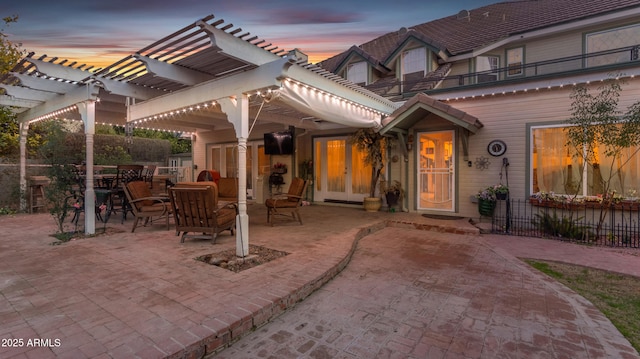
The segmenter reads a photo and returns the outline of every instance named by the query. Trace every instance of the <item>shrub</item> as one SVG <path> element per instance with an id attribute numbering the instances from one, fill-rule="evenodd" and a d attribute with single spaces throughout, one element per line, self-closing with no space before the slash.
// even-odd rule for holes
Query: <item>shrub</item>
<path id="1" fill-rule="evenodd" d="M 594 238 L 594 234 L 590 231 L 588 227 L 580 224 L 582 217 L 575 219 L 566 216 L 558 217 L 556 211 L 553 211 L 552 215 L 546 212 L 535 214 L 535 218 L 531 221 L 539 230 L 549 236 L 565 238 L 583 241 L 587 241 Z"/>

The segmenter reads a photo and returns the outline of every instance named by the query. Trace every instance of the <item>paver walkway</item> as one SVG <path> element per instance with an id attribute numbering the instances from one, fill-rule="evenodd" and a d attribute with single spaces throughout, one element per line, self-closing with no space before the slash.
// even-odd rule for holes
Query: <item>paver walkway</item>
<path id="1" fill-rule="evenodd" d="M 190 240 L 180 245 L 179 238 L 159 224 L 129 233 L 131 222 L 108 224 L 124 231 L 118 234 L 79 240 L 52 247 L 53 220 L 46 214 L 0 217 L 0 337 L 7 345 L 0 347 L 1 358 L 198 358 L 219 349 L 256 329 L 272 339 L 272 327 L 279 325 L 288 333 L 315 337 L 314 341 L 295 345 L 283 341 L 287 334 L 278 339 L 280 347 L 271 345 L 273 357 L 288 353 L 301 357 L 341 356 L 346 357 L 366 357 L 372 352 L 399 356 L 446 353 L 449 357 L 469 357 L 492 353 L 552 353 L 560 358 L 570 353 L 588 353 L 590 358 L 607 357 L 639 358 L 638 354 L 599 312 L 578 296 L 525 266 L 510 253 L 508 247 L 495 246 L 508 237 L 479 235 L 477 229 L 464 221 L 438 221 L 407 213 L 369 213 L 356 209 L 314 205 L 303 209 L 304 225 L 282 224 L 272 227 L 265 225 L 266 209 L 259 205 L 249 205 L 251 243 L 291 253 L 286 256 L 238 274 L 193 260 L 196 256 L 236 247 L 234 236 L 222 235 L 213 247 L 209 241 Z M 237 350 L 237 357 L 267 354 L 240 342 L 218 354 L 225 357 Z M 319 301 L 317 310 L 303 311 L 316 317 L 299 317 L 285 325 L 286 317 L 328 294 L 332 299 Z M 612 252 L 629 267 L 639 268 L 638 255 Z M 553 251 L 557 242 L 550 241 L 541 251 Z M 344 326 L 344 336 L 331 331 Z M 506 343 L 515 339 L 515 347 Z M 351 315 L 356 321 L 345 320 Z"/>
<path id="2" fill-rule="evenodd" d="M 563 246 L 555 255 L 566 255 L 572 250 L 579 251 L 576 262 L 601 252 L 571 245 L 547 240 L 535 240 L 535 248 L 523 244 L 501 248 L 501 244 L 529 241 L 521 238 L 498 236 L 473 237 L 403 229 L 386 228 L 361 240 L 349 266 L 332 281 L 296 307 L 219 354 L 215 358 L 638 358 L 637 354 L 604 315 L 584 299 L 561 285 L 536 272 L 507 252 L 515 249 L 534 257 L 544 257 L 547 252 Z M 640 267 L 640 257 L 631 257 L 605 250 L 607 259 L 614 258 L 636 268 Z"/>

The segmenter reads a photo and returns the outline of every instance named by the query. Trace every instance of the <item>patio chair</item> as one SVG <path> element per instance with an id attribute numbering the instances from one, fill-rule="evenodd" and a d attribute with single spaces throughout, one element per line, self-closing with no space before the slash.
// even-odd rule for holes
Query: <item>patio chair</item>
<path id="1" fill-rule="evenodd" d="M 267 222 L 273 227 L 273 216 L 281 216 L 289 219 L 296 220 L 302 225 L 302 220 L 299 212 L 299 208 L 302 204 L 303 196 L 306 193 L 307 181 L 299 177 L 295 177 L 292 181 L 289 187 L 288 193 L 275 196 L 266 200 L 265 204 L 267 207 Z"/>
<path id="2" fill-rule="evenodd" d="M 106 185 L 111 192 L 110 199 L 110 205 L 108 210 L 115 213 L 118 209 L 122 211 L 122 216 L 121 223 L 124 223 L 128 212 L 133 211 L 127 200 L 124 189 L 127 184 L 134 181 L 143 181 L 144 179 L 142 173 L 145 166 L 139 165 L 118 165 L 116 175 L 113 179 L 108 181 Z"/>
<path id="3" fill-rule="evenodd" d="M 137 227 L 140 220 L 144 219 L 143 225 L 146 226 L 149 221 L 153 222 L 153 217 L 164 218 L 166 221 L 167 230 L 169 230 L 169 218 L 171 214 L 171 209 L 169 201 L 169 198 L 153 196 L 149 187 L 145 181 L 134 181 L 128 183 L 124 188 L 124 192 L 135 218 L 131 232 L 134 232 Z"/>
<path id="4" fill-rule="evenodd" d="M 218 208 L 216 205 L 215 190 L 213 186 L 208 185 L 196 186 L 183 186 L 177 185 L 169 190 L 176 228 L 176 236 L 182 232 L 181 243 L 184 243 L 185 238 L 202 238 L 211 239 L 214 245 L 218 234 L 225 230 L 229 230 L 233 236 L 235 229 L 236 217 L 238 213 L 238 209 L 236 203 L 227 203 Z M 202 234 L 187 235 L 188 232 L 198 232 Z"/>
<path id="5" fill-rule="evenodd" d="M 150 188 L 153 188 L 153 180 L 154 176 L 157 166 L 155 165 L 148 165 L 144 171 L 144 179 L 148 184 Z"/>

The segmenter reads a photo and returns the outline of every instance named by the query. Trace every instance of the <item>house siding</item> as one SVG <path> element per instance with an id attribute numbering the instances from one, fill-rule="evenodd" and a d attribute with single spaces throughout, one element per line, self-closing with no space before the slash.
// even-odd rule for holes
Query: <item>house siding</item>
<path id="1" fill-rule="evenodd" d="M 469 138 L 469 159 L 474 164 L 469 168 L 462 157 L 462 144 L 458 145 L 458 188 L 459 214 L 471 217 L 478 217 L 476 205 L 470 199 L 480 189 L 499 182 L 503 157 L 508 158 L 510 164 L 507 169 L 511 198 L 526 200 L 530 194 L 528 174 L 529 170 L 528 125 L 556 123 L 566 122 L 571 115 L 571 97 L 573 85 L 549 90 L 530 91 L 525 93 L 498 95 L 488 97 L 447 102 L 452 106 L 476 117 L 484 124 L 483 128 Z M 640 98 L 640 79 L 628 79 L 622 90 L 619 105 L 620 111 L 626 111 L 628 107 Z M 502 139 L 507 145 L 507 152 L 501 157 L 493 157 L 487 153 L 487 144 L 493 139 Z M 481 157 L 488 158 L 491 163 L 487 169 L 479 170 L 474 162 Z M 507 183 L 506 174 L 503 174 L 502 183 Z M 597 85 L 591 85 L 591 89 L 596 90 Z"/>
<path id="2" fill-rule="evenodd" d="M 456 129 L 457 160 L 456 165 L 455 214 L 478 218 L 477 205 L 472 199 L 479 189 L 501 182 L 509 185 L 512 199 L 526 200 L 530 196 L 529 151 L 529 129 L 531 125 L 563 123 L 571 116 L 572 82 L 582 83 L 587 75 L 578 71 L 581 67 L 583 60 L 554 63 L 526 69 L 526 76 L 557 74 L 535 78 L 520 77 L 510 81 L 474 84 L 475 79 L 466 77 L 475 71 L 475 58 L 468 58 L 471 46 L 462 52 L 452 52 L 459 60 L 453 63 L 447 76 L 452 80 L 443 82 L 446 91 L 424 91 L 441 101 L 478 119 L 484 126 L 468 137 L 468 156 L 464 154 L 462 141 L 463 129 L 432 114 L 414 124 L 408 131 L 416 141 L 418 132 Z M 586 33 L 631 24 L 640 20 L 627 18 L 623 21 L 614 21 L 533 38 L 524 30 L 522 38 L 487 51 L 482 56 L 499 56 L 501 69 L 505 67 L 507 49 L 524 47 L 524 65 L 581 55 L 584 51 L 584 37 Z M 406 189 L 406 198 L 404 203 L 409 211 L 417 211 L 417 168 L 416 143 L 406 156 L 402 148 L 395 147 L 390 152 L 389 160 L 385 170 L 389 180 L 399 180 Z M 322 136 L 350 135 L 355 129 L 335 129 L 331 130 L 297 130 L 296 154 L 284 158 L 277 157 L 277 161 L 288 160 L 291 167 L 290 174 L 298 173 L 296 168 L 302 160 L 313 158 L 313 139 Z M 399 55 L 402 50 L 422 46 L 428 47 L 422 42 L 412 40 L 403 44 L 391 41 L 397 47 L 385 46 L 385 52 L 364 51 L 371 55 L 377 55 L 379 61 L 390 60 L 385 64 L 391 71 L 383 74 L 370 66 L 369 79 L 375 82 L 380 79 L 390 85 L 394 83 L 388 80 L 401 78 Z M 235 141 L 235 134 L 232 129 L 199 133 L 194 152 L 195 163 L 208 163 L 207 146 L 216 143 L 227 143 Z M 631 78 L 623 88 L 620 104 L 622 111 L 640 98 L 640 79 Z M 493 157 L 487 151 L 487 145 L 496 138 L 506 142 L 507 151 L 502 157 Z M 250 140 L 262 140 L 262 133 L 282 130 L 282 124 L 258 125 L 253 131 Z M 477 168 L 476 163 L 483 157 L 491 161 L 487 169 Z M 537 81 L 541 89 L 528 88 L 526 92 L 520 89 L 527 87 L 527 80 Z M 435 66 L 437 60 L 435 53 L 429 52 L 428 65 Z M 482 51 L 483 46 L 491 46 L 491 41 L 474 46 L 472 51 Z M 454 89 L 461 85 L 456 76 L 465 77 L 466 88 Z M 609 77 L 605 69 L 596 74 L 590 72 L 589 76 Z M 397 86 L 387 91 L 389 96 L 398 96 Z M 505 172 L 502 167 L 503 158 L 508 158 L 509 165 Z M 466 98 L 451 100 L 456 98 L 457 94 L 466 93 Z M 361 61 L 360 55 L 352 58 L 347 61 Z M 548 90 L 542 82 L 547 82 L 554 87 Z M 559 81 L 564 81 L 566 85 L 557 88 Z M 389 34 L 389 39 L 396 39 L 393 34 Z M 507 78 L 503 72 L 499 79 Z M 558 19 L 558 24 L 562 24 L 565 20 Z M 499 41 L 505 37 L 500 37 L 492 40 Z M 470 93 L 476 94 L 474 98 L 469 97 Z M 561 72 L 576 71 L 569 74 Z M 547 31 L 551 28 L 543 27 Z"/>

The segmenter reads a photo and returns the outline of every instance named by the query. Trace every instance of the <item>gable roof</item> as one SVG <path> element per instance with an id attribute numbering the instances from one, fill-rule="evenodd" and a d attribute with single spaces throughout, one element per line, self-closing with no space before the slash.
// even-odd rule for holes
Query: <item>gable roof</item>
<path id="1" fill-rule="evenodd" d="M 358 57 L 363 59 L 368 63 L 375 69 L 384 74 L 388 74 L 391 70 L 382 65 L 380 61 L 369 54 L 365 52 L 360 48 L 354 45 L 348 51 L 344 52 L 344 56 L 340 58 L 339 62 L 336 66 L 335 72 L 337 72 L 345 66 L 349 60 L 353 57 Z"/>
<path id="2" fill-rule="evenodd" d="M 384 134 L 393 128 L 407 129 L 412 127 L 416 122 L 421 120 L 431 113 L 435 114 L 448 121 L 467 130 L 472 133 L 476 133 L 483 125 L 476 117 L 442 102 L 425 94 L 420 93 L 413 97 L 382 121 L 383 127 L 380 132 Z"/>
<path id="3" fill-rule="evenodd" d="M 449 56 L 464 54 L 514 35 L 572 22 L 627 9 L 640 7 L 640 2 L 635 0 L 522 0 L 497 3 L 470 10 L 464 10 L 457 14 L 414 26 L 409 29 L 422 34 L 422 39 L 432 39 L 426 42 L 437 46 Z M 397 48 L 406 37 L 407 29 L 402 27 L 400 30 L 388 33 L 359 46 L 361 50 L 378 59 L 387 59 Z M 319 63 L 321 67 L 333 72 L 342 59 L 348 54 L 349 50 Z"/>

